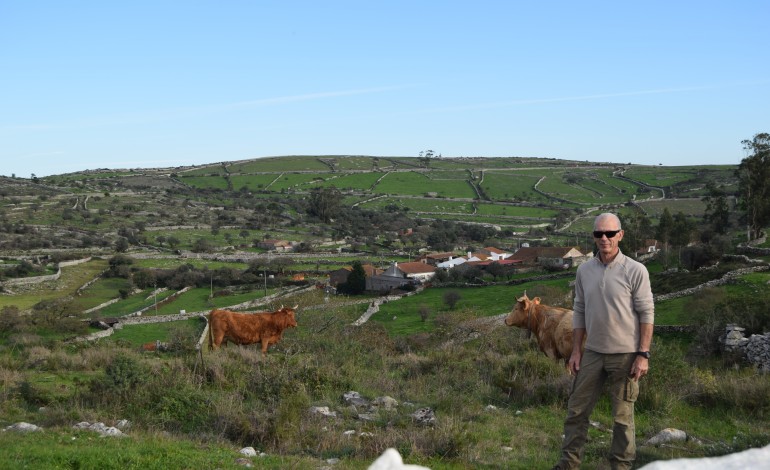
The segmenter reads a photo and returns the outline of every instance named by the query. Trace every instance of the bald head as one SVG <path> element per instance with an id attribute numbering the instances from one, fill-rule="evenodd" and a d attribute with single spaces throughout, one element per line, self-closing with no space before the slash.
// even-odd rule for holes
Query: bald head
<path id="1" fill-rule="evenodd" d="M 615 214 L 611 213 L 602 213 L 595 218 L 594 225 L 594 230 L 596 230 L 599 225 L 602 225 L 602 223 L 611 223 L 612 225 L 616 225 L 617 230 L 621 230 L 622 228 L 620 219 Z"/>

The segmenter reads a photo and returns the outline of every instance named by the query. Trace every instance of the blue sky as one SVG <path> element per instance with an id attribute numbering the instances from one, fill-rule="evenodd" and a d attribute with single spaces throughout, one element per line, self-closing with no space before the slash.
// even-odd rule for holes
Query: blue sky
<path id="1" fill-rule="evenodd" d="M 25 177 L 50 175 L 97 168 L 142 168 L 198 164 L 268 156 L 345 154 L 413 157 L 427 148 L 445 156 L 521 156 L 662 165 L 737 164 L 745 156 L 740 141 L 770 130 L 770 1 L 529 2 L 505 1 L 145 1 L 0 1 L 0 175 Z"/>

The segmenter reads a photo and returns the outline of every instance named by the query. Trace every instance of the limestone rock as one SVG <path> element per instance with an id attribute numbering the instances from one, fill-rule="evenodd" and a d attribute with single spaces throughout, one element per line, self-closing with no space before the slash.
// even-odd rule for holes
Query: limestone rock
<path id="1" fill-rule="evenodd" d="M 652 445 L 656 446 L 658 445 L 672 442 L 683 441 L 687 440 L 687 434 L 683 431 L 677 429 L 671 428 L 666 428 L 650 439 L 644 445 Z"/>
<path id="2" fill-rule="evenodd" d="M 13 431 L 23 433 L 27 433 L 31 432 L 42 431 L 42 428 L 36 425 L 29 423 L 23 422 L 19 422 L 4 428 L 3 431 Z"/>
<path id="3" fill-rule="evenodd" d="M 254 448 L 249 446 L 250 447 L 245 447 L 241 449 L 240 449 L 239 453 L 245 456 L 249 457 L 253 457 L 257 456 L 257 452 Z"/>
<path id="4" fill-rule="evenodd" d="M 421 425 L 434 425 L 436 421 L 435 412 L 430 408 L 425 407 L 417 410 L 411 415 L 416 422 Z"/>

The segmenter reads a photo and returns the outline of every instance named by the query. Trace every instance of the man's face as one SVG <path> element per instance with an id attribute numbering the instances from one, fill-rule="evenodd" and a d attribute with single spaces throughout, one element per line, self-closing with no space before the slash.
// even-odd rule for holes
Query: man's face
<path id="1" fill-rule="evenodd" d="M 610 238 L 605 234 L 603 234 L 599 237 L 593 236 L 598 249 L 603 259 L 616 255 L 619 249 L 619 242 L 622 240 L 624 232 L 620 229 L 614 236 Z M 594 232 L 598 232 L 618 231 L 618 225 L 616 221 L 611 218 L 602 218 L 595 223 Z"/>

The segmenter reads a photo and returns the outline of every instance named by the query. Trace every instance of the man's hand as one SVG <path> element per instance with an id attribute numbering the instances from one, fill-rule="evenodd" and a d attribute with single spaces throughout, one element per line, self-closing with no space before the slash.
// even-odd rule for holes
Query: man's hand
<path id="1" fill-rule="evenodd" d="M 629 375 L 634 381 L 638 381 L 642 377 L 648 373 L 649 367 L 649 359 L 642 356 L 637 356 L 635 360 L 632 365 Z"/>
<path id="2" fill-rule="evenodd" d="M 570 356 L 568 363 L 568 368 L 569 372 L 572 376 L 577 375 L 580 368 L 580 364 L 582 355 L 580 348 L 574 348 L 572 353 Z"/>

